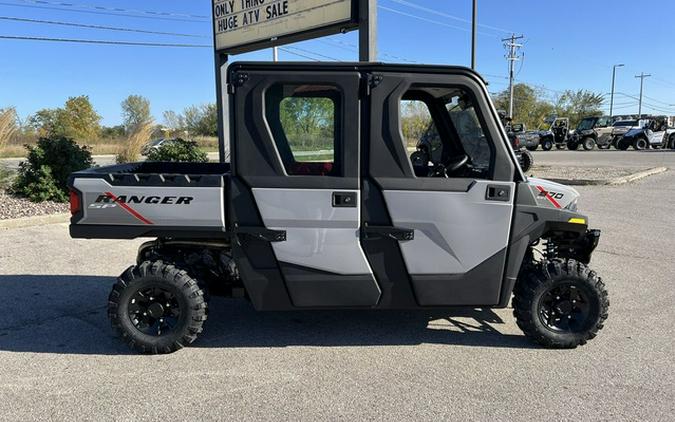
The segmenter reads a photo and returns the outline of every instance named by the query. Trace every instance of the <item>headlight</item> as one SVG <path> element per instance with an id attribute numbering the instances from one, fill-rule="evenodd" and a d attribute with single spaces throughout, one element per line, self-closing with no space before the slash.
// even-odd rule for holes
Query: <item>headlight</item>
<path id="1" fill-rule="evenodd" d="M 573 212 L 577 212 L 578 208 L 578 198 L 576 198 L 568 205 L 567 206 L 565 209 Z"/>

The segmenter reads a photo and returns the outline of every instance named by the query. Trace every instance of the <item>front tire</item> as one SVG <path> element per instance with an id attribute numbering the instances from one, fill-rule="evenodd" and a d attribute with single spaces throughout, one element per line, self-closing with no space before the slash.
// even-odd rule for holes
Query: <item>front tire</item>
<path id="1" fill-rule="evenodd" d="M 532 155 L 529 151 L 525 150 L 520 153 L 520 157 L 521 167 L 523 172 L 528 172 L 531 168 L 534 161 L 534 159 Z"/>
<path id="2" fill-rule="evenodd" d="M 649 145 L 648 141 L 644 138 L 640 138 L 636 139 L 634 144 L 633 146 L 635 150 L 645 150 L 647 149 Z"/>
<path id="3" fill-rule="evenodd" d="M 670 135 L 669 140 L 670 147 L 671 149 L 675 149 L 675 134 L 671 134 L 673 135 Z"/>
<path id="4" fill-rule="evenodd" d="M 582 145 L 584 150 L 589 151 L 594 149 L 596 144 L 595 140 L 592 138 L 588 137 L 584 139 L 583 138 Z"/>
<path id="5" fill-rule="evenodd" d="M 579 145 L 578 143 L 574 142 L 568 142 L 567 146 L 569 151 L 570 150 L 576 151 L 578 149 Z"/>
<path id="6" fill-rule="evenodd" d="M 153 354 L 162 354 L 171 353 L 194 342 L 202 330 L 207 317 L 208 308 L 204 295 L 197 282 L 184 270 L 161 261 L 146 261 L 137 266 L 132 266 L 119 277 L 109 297 L 108 313 L 113 329 L 130 347 L 142 353 Z"/>
<path id="7" fill-rule="evenodd" d="M 573 260 L 556 260 L 545 261 L 523 272 L 514 288 L 513 308 L 517 324 L 528 338 L 545 347 L 554 348 L 574 348 L 594 338 L 603 326 L 608 314 L 609 301 L 607 292 L 601 279 L 585 265 Z"/>
<path id="8" fill-rule="evenodd" d="M 541 145 L 543 150 L 546 151 L 550 151 L 553 147 L 553 143 L 552 141 L 547 139 L 548 140 L 544 140 Z"/>

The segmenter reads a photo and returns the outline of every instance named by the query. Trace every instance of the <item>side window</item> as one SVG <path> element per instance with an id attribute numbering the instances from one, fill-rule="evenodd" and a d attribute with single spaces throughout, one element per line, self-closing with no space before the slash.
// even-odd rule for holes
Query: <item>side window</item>
<path id="1" fill-rule="evenodd" d="M 269 89 L 266 94 L 266 118 L 287 175 L 337 176 L 341 174 L 339 155 L 341 141 L 340 137 L 342 101 L 340 92 L 336 87 L 320 85 L 297 85 L 277 84 Z"/>
<path id="2" fill-rule="evenodd" d="M 607 117 L 602 117 L 600 118 L 599 118 L 597 123 L 597 127 L 603 128 L 608 126 L 609 124 L 609 118 Z"/>
<path id="3" fill-rule="evenodd" d="M 494 146 L 486 136 L 481 120 L 475 108 L 473 96 L 463 89 L 455 87 L 430 87 L 414 86 L 403 97 L 400 103 L 400 119 L 401 133 L 416 177 L 459 177 L 490 178 L 492 172 L 491 168 Z"/>

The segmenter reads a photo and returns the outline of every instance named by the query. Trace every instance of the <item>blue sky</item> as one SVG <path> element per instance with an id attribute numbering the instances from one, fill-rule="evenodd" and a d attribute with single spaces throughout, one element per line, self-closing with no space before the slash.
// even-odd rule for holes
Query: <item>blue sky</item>
<path id="1" fill-rule="evenodd" d="M 643 71 L 654 75 L 645 81 L 645 112 L 675 115 L 675 54 L 672 50 L 675 29 L 667 17 L 675 16 L 675 2 L 671 0 L 644 0 L 638 7 L 630 0 L 513 0 L 479 0 L 478 70 L 489 80 L 491 92 L 507 88 L 507 65 L 501 40 L 512 32 L 525 35 L 523 64 L 518 64 L 518 80 L 541 86 L 551 98 L 564 89 L 588 89 L 603 94 L 610 91 L 612 64 L 625 63 L 617 72 L 616 113 L 637 113 L 637 100 L 630 97 L 639 94 L 639 80 L 633 77 Z M 22 118 L 44 107 L 60 107 L 69 96 L 89 95 L 105 125 L 118 124 L 121 120 L 119 103 L 129 94 L 141 94 L 151 99 L 153 112 L 159 121 L 164 110 L 180 110 L 189 105 L 215 101 L 213 54 L 208 48 L 181 49 L 68 44 L 0 39 L 0 107 L 15 106 Z M 211 44 L 211 27 L 208 20 L 184 16 L 209 16 L 211 0 L 73 0 L 74 6 L 56 6 L 61 0 L 50 0 L 36 8 L 35 0 L 0 0 L 0 17 L 24 18 L 111 26 L 196 35 L 187 37 L 107 31 L 13 21 L 0 19 L 0 35 L 201 44 Z M 379 0 L 379 35 L 380 61 L 434 63 L 469 65 L 471 0 Z M 317 54 L 345 61 L 357 60 L 355 32 L 293 45 L 281 53 L 281 60 L 306 60 L 289 52 L 321 58 Z M 174 13 L 167 20 L 132 17 L 137 10 Z M 111 17 L 86 8 L 97 5 L 131 10 Z M 271 51 L 263 51 L 234 57 L 243 60 L 270 60 Z"/>

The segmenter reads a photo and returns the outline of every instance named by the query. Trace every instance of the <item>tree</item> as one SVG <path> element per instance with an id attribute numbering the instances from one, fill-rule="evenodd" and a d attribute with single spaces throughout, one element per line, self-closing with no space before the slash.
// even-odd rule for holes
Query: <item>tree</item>
<path id="1" fill-rule="evenodd" d="M 130 95 L 121 103 L 123 120 L 127 133 L 131 133 L 141 126 L 147 125 L 148 123 L 152 122 L 152 119 L 149 100 L 139 95 Z"/>
<path id="2" fill-rule="evenodd" d="M 163 112 L 163 117 L 166 128 L 173 132 L 179 132 L 185 130 L 185 121 L 184 117 L 180 114 L 170 110 Z"/>
<path id="3" fill-rule="evenodd" d="M 554 109 L 553 105 L 544 99 L 542 90 L 532 86 L 522 83 L 514 85 L 514 110 L 513 123 L 523 123 L 530 128 L 536 128 L 542 123 L 543 119 L 547 117 L 553 113 Z M 495 99 L 495 104 L 498 109 L 509 110 L 509 102 L 510 94 L 508 89 L 498 93 Z"/>
<path id="4" fill-rule="evenodd" d="M 565 90 L 557 99 L 555 106 L 555 112 L 559 115 L 569 117 L 571 126 L 575 127 L 583 118 L 587 117 L 602 116 L 602 106 L 604 100 L 604 96 L 585 90 L 580 90 L 576 91 L 570 90 Z"/>
<path id="5" fill-rule="evenodd" d="M 183 116 L 184 126 L 191 135 L 206 136 L 217 136 L 217 125 L 218 119 L 217 112 L 217 108 L 215 104 L 212 103 L 199 106 L 191 106 L 185 109 Z"/>
<path id="6" fill-rule="evenodd" d="M 56 138 L 65 137 L 77 140 L 91 140 L 99 136 L 100 130 L 100 123 L 101 117 L 97 114 L 87 95 L 86 96 L 70 97 L 66 102 L 63 108 L 49 109 L 44 109 L 40 110 L 27 119 L 27 126 L 32 127 L 41 137 Z"/>
<path id="7" fill-rule="evenodd" d="M 63 120 L 62 124 L 65 130 L 63 136 L 77 140 L 91 140 L 99 136 L 100 128 L 100 123 L 101 117 L 98 115 L 90 101 L 88 96 L 70 97 L 66 102 L 63 110 L 57 113 L 57 117 Z"/>

